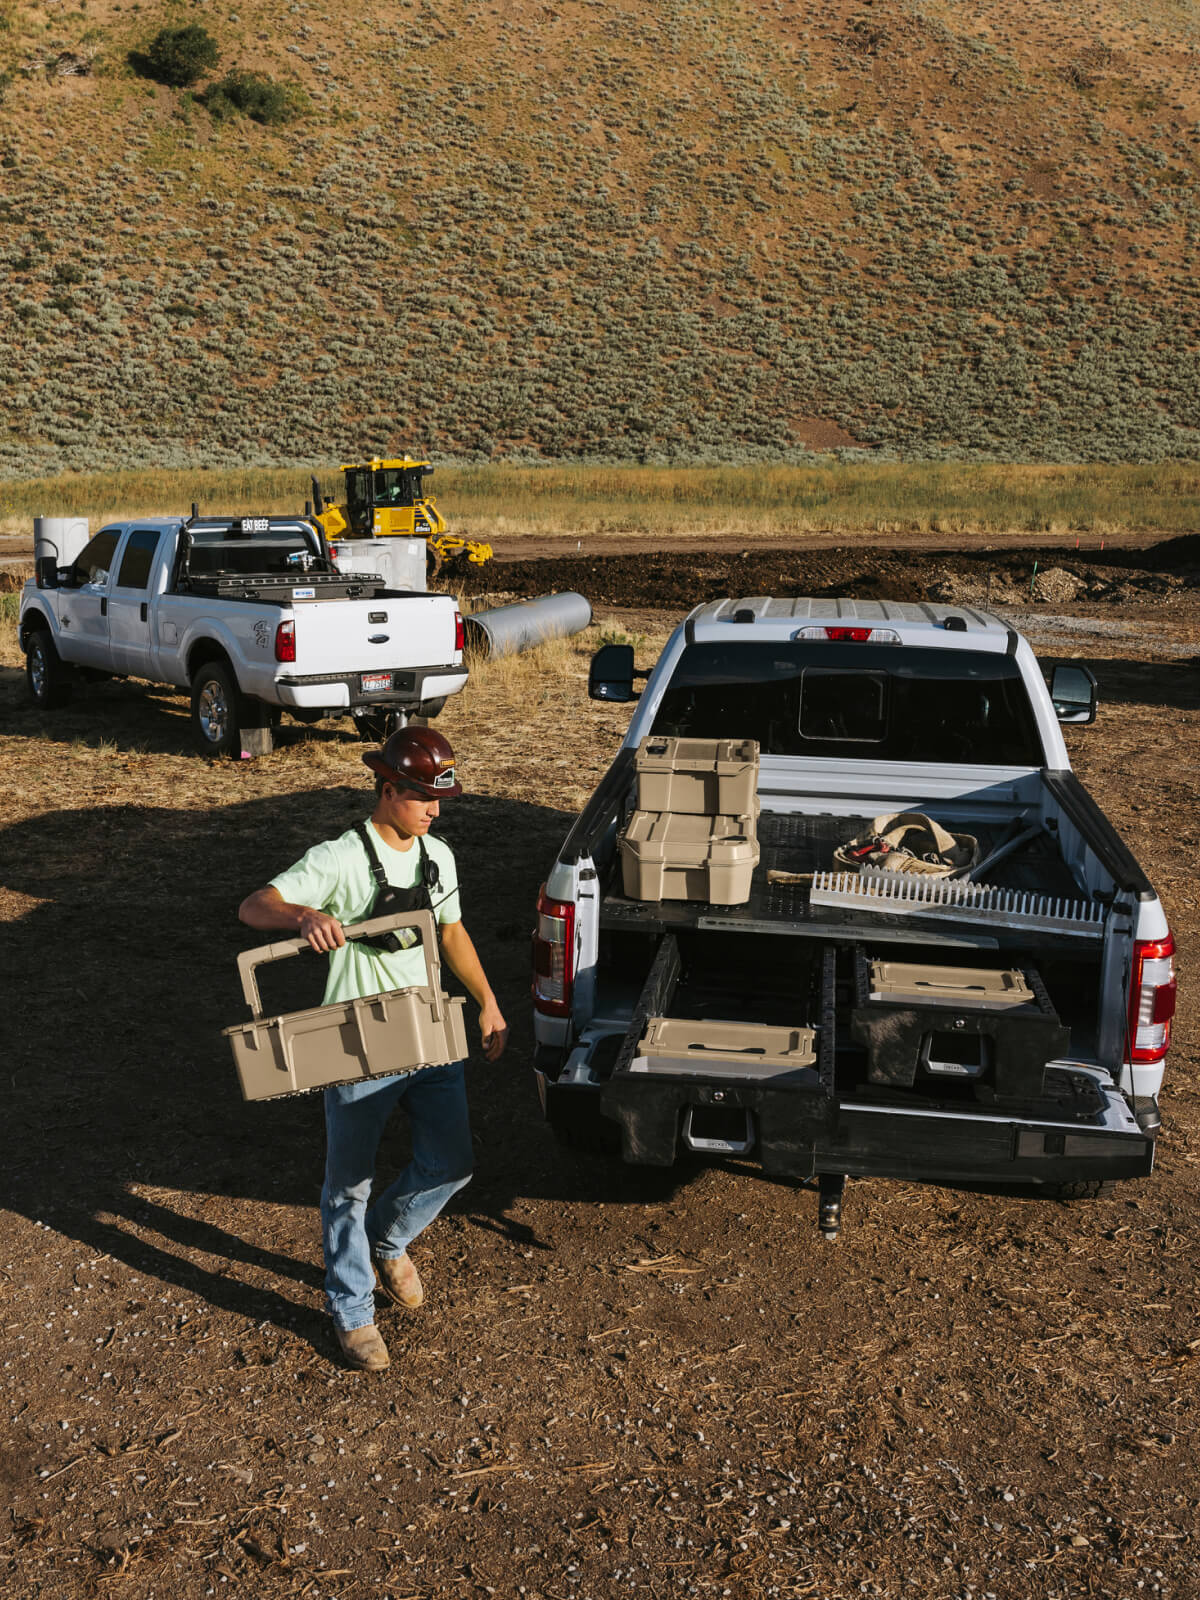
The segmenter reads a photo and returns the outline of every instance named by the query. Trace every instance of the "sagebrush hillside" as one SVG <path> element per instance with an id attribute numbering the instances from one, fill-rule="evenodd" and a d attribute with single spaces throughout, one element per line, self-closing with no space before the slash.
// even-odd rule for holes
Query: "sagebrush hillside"
<path id="1" fill-rule="evenodd" d="M 1200 454 L 1200 295 L 1193 273 L 1200 222 L 1200 13 L 1174 0 L 1022 1 L 831 0 L 817 8 L 781 0 L 587 0 L 345 4 L 247 0 L 233 11 L 197 4 L 39 6 L 0 0 L 0 475 L 20 476 L 125 465 L 287 463 L 408 447 L 443 457 L 545 456 L 671 460 L 780 458 L 833 447 L 1054 459 L 1153 459 Z M 141 78 L 128 63 L 163 28 L 199 21 L 220 46 L 211 82 L 236 69 L 268 75 L 308 110 L 280 127 L 206 110 L 198 95 Z"/>

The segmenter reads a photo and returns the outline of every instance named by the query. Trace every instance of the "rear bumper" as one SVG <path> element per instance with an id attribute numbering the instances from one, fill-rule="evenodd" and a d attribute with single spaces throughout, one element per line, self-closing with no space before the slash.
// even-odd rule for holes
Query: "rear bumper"
<path id="1" fill-rule="evenodd" d="M 308 709 L 349 709 L 350 699 L 348 684 L 343 680 L 322 679 L 314 680 L 277 680 L 276 689 L 279 702 L 282 706 Z"/>
<path id="2" fill-rule="evenodd" d="M 436 666 L 435 667 L 390 671 L 391 683 L 387 688 L 366 692 L 361 688 L 363 673 L 282 676 L 275 680 L 275 689 L 280 705 L 308 709 L 353 709 L 357 707 L 414 707 L 423 702 L 457 693 L 466 685 L 467 673 L 462 667 Z"/>
<path id="3" fill-rule="evenodd" d="M 608 1117 L 620 1127 L 623 1159 L 634 1164 L 670 1166 L 684 1153 L 719 1153 L 711 1138 L 689 1136 L 693 1118 L 706 1118 L 705 1131 L 711 1135 L 714 1114 L 730 1132 L 729 1152 L 757 1159 L 766 1173 L 804 1178 L 826 1173 L 950 1183 L 990 1183 L 1024 1186 L 1141 1177 L 1153 1170 L 1154 1138 L 1138 1126 L 1120 1094 L 1106 1087 L 1103 1112 L 1092 1122 L 1056 1122 L 1025 1115 L 933 1110 L 830 1100 L 819 1094 L 751 1085 L 664 1081 L 647 1075 L 602 1086 L 553 1081 L 539 1072 L 539 1091 L 548 1120 L 565 1128 L 594 1129 L 597 1117 Z"/>

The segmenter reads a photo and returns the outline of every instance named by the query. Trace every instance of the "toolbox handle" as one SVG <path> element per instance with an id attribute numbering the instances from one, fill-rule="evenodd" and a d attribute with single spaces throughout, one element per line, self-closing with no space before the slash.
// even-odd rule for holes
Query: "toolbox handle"
<path id="1" fill-rule="evenodd" d="M 733 1055 L 751 1055 L 762 1056 L 766 1054 L 765 1046 L 757 1045 L 732 1046 L 713 1045 L 700 1040 L 687 1043 L 684 1048 L 688 1052 L 712 1052 L 718 1055 L 726 1056 Z"/>
<path id="2" fill-rule="evenodd" d="M 419 931 L 436 1021 L 441 1019 L 441 982 L 436 930 L 432 911 L 416 910 L 391 914 L 342 927 L 347 941 L 363 936 L 369 936 L 407 926 Z M 262 1009 L 255 969 L 262 964 L 292 956 L 311 948 L 306 938 L 295 938 L 265 945 L 241 952 L 238 957 L 238 967 L 245 1000 L 255 1020 L 261 1019 Z"/>

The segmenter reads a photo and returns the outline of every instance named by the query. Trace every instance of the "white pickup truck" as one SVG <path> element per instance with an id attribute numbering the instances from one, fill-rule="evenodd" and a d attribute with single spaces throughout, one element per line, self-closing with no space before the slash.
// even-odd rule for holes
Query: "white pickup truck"
<path id="1" fill-rule="evenodd" d="M 95 677 L 128 676 L 190 689 L 193 729 L 199 749 L 208 755 L 260 755 L 270 751 L 272 722 L 284 711 L 304 722 L 340 714 L 352 714 L 363 737 L 380 738 L 390 725 L 412 714 L 436 715 L 447 697 L 465 686 L 463 621 L 453 596 L 388 589 L 376 576 L 339 573 L 319 528 L 306 518 L 193 517 L 162 520 L 134 519 L 102 528 L 66 566 L 45 555 L 22 593 L 19 628 L 31 698 L 44 709 L 64 704 L 76 683 Z"/>
<path id="2" fill-rule="evenodd" d="M 880 602 L 752 598 L 703 604 L 674 632 L 653 672 L 635 675 L 629 646 L 607 646 L 592 660 L 591 698 L 633 700 L 635 676 L 649 677 L 620 752 L 568 836 L 539 896 L 534 944 L 535 1071 L 544 1112 L 555 1129 L 576 1142 L 619 1144 L 627 1162 L 668 1166 L 685 1153 L 759 1161 L 764 1171 L 818 1180 L 822 1232 L 835 1236 L 846 1175 L 1034 1187 L 1066 1197 L 1091 1195 L 1152 1170 L 1160 1091 L 1175 1005 L 1174 943 L 1155 890 L 1071 769 L 1059 724 L 1095 719 L 1095 681 L 1084 667 L 1057 666 L 1048 687 L 1030 645 L 1001 619 L 965 608 Z M 757 761 L 734 831 L 758 840 L 740 892 L 724 876 L 719 904 L 705 902 L 718 875 L 659 899 L 665 876 L 629 867 L 632 840 L 670 839 L 664 820 L 638 808 L 649 753 L 696 748 L 702 741 L 735 741 Z M 916 812 L 972 841 L 973 865 L 955 877 L 838 868 L 884 816 Z"/>

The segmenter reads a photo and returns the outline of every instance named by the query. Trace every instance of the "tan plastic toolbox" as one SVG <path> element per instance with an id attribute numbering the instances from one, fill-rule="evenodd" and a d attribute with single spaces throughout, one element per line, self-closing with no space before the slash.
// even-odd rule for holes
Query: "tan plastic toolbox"
<path id="1" fill-rule="evenodd" d="M 253 1020 L 224 1030 L 231 1044 L 244 1099 L 263 1100 L 460 1060 L 467 1054 L 463 999 L 442 992 L 435 920 L 428 910 L 376 918 L 344 929 L 348 939 L 407 926 L 419 929 L 426 963 L 427 984 L 272 1017 L 263 1017 L 255 970 L 259 965 L 308 950 L 307 940 L 295 939 L 243 951 L 238 962 L 243 989 Z"/>
<path id="2" fill-rule="evenodd" d="M 1009 1009 L 1022 1006 L 1037 1008 L 1036 997 L 1020 970 L 979 969 L 902 963 L 885 960 L 873 960 L 870 964 L 870 999 L 901 1005 L 906 1003 L 944 1005 L 960 1009 Z"/>
<path id="3" fill-rule="evenodd" d="M 752 874 L 760 858 L 754 815 L 713 816 L 634 811 L 619 842 L 624 895 L 640 901 L 685 900 L 727 905 L 744 904 L 749 898 Z"/>
<path id="4" fill-rule="evenodd" d="M 700 1073 L 710 1070 L 722 1077 L 765 1078 L 817 1066 L 815 1028 L 776 1026 L 721 1020 L 693 1020 L 671 1017 L 649 1017 L 631 1071 Z"/>
<path id="5" fill-rule="evenodd" d="M 637 809 L 646 812 L 670 812 L 679 814 L 739 817 L 755 813 L 760 748 L 755 741 L 650 736 L 642 740 L 634 757 L 637 777 Z"/>

